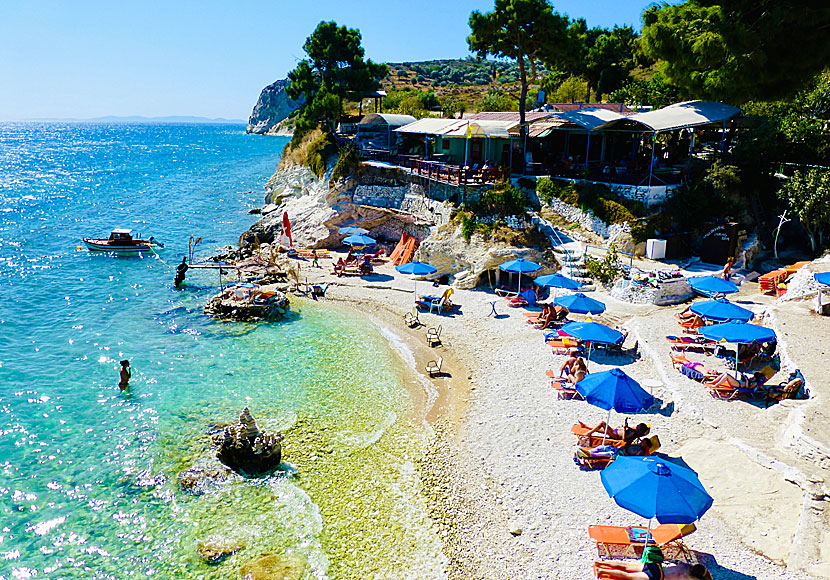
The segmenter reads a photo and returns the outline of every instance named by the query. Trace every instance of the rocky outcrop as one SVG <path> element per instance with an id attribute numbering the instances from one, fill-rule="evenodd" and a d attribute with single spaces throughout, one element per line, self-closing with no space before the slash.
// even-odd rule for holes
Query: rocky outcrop
<path id="1" fill-rule="evenodd" d="M 544 267 L 537 274 L 553 273 L 560 268 L 550 251 L 541 247 L 518 247 L 492 240 L 484 240 L 480 234 L 473 235 L 469 242 L 462 237 L 460 224 L 452 222 L 439 229 L 420 244 L 419 259 L 435 266 L 438 270 L 436 276 L 448 275 L 452 285 L 458 288 L 473 288 L 479 284 L 488 282 L 488 271 L 492 275 L 489 280 L 495 286 L 497 277 L 503 282 L 509 274 L 499 273 L 498 267 L 501 263 L 517 258 L 523 258 L 540 264 Z"/>
<path id="2" fill-rule="evenodd" d="M 239 417 L 238 421 L 225 426 L 213 436 L 213 442 L 217 449 L 216 456 L 222 463 L 241 475 L 252 476 L 266 473 L 275 469 L 281 461 L 281 441 L 283 437 L 281 433 L 272 434 L 258 428 L 248 408 L 245 407 Z"/>
<path id="3" fill-rule="evenodd" d="M 207 301 L 204 308 L 205 313 L 219 318 L 231 320 L 276 320 L 285 316 L 289 309 L 289 299 L 284 292 L 277 290 L 277 286 L 272 284 L 252 288 L 248 285 L 240 285 L 228 287 Z M 266 266 L 260 271 L 268 271 Z"/>
<path id="4" fill-rule="evenodd" d="M 302 100 L 296 101 L 290 99 L 284 89 L 291 83 L 288 79 L 281 79 L 265 87 L 262 91 L 250 117 L 246 131 L 255 134 L 275 134 L 280 130 L 277 125 L 302 105 Z"/>
<path id="5" fill-rule="evenodd" d="M 337 230 L 344 225 L 356 224 L 371 231 L 373 237 L 381 241 L 398 242 L 403 231 L 421 240 L 428 235 L 431 215 L 439 213 L 433 205 L 442 206 L 441 201 L 428 205 L 422 195 L 418 197 L 425 209 L 423 217 L 389 204 L 379 207 L 367 206 L 369 192 L 377 199 L 383 192 L 384 199 L 406 199 L 409 184 L 391 182 L 386 178 L 370 174 L 349 181 L 334 183 L 330 181 L 332 163 L 323 178 L 319 178 L 308 168 L 301 165 L 290 165 L 280 168 L 266 183 L 266 207 L 262 209 L 264 216 L 250 228 L 246 240 L 255 238 L 262 244 L 269 244 L 278 239 L 284 212 L 288 213 L 291 223 L 294 246 L 298 248 L 341 248 L 343 236 Z"/>

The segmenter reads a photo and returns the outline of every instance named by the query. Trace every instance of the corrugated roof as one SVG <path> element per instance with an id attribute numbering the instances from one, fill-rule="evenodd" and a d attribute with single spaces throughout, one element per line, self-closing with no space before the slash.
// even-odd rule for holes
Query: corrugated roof
<path id="1" fill-rule="evenodd" d="M 630 123 L 635 123 L 657 132 L 710 124 L 721 123 L 739 114 L 741 109 L 721 102 L 705 101 L 689 101 L 671 105 L 663 108 L 643 113 L 638 113 L 623 119 L 614 120 L 597 127 L 601 129 L 607 129 Z"/>
<path id="2" fill-rule="evenodd" d="M 584 108 L 556 114 L 556 118 L 575 124 L 589 131 L 591 131 L 604 124 L 615 120 L 629 118 L 619 113 L 611 110 L 600 108 Z"/>
<path id="3" fill-rule="evenodd" d="M 554 103 L 549 105 L 560 112 L 567 112 L 584 109 L 596 109 L 596 108 L 614 111 L 623 115 L 629 115 L 635 113 L 629 107 L 621 103 Z"/>
<path id="4" fill-rule="evenodd" d="M 509 111 L 505 112 L 481 112 L 464 117 L 465 120 L 480 120 L 503 121 L 508 121 L 519 122 L 520 116 L 518 111 Z M 529 122 L 547 117 L 549 117 L 555 113 L 551 112 L 527 111 L 525 115 L 525 121 Z"/>
<path id="5" fill-rule="evenodd" d="M 364 116 L 360 123 L 362 125 L 370 124 L 375 125 L 386 125 L 394 127 L 400 127 L 415 122 L 416 118 L 410 115 L 378 113 L 371 113 Z"/>
<path id="6" fill-rule="evenodd" d="M 441 134 L 447 128 L 452 126 L 457 123 L 463 123 L 465 122 L 455 119 L 427 118 L 423 118 L 396 129 L 396 131 L 404 133 L 421 134 L 430 134 L 434 135 Z"/>

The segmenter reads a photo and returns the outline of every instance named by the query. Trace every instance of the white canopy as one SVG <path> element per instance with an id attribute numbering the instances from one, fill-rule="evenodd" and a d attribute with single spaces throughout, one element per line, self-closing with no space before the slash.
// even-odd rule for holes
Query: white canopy
<path id="1" fill-rule="evenodd" d="M 639 113 L 620 119 L 610 121 L 594 128 L 604 129 L 617 128 L 629 122 L 638 124 L 656 132 L 667 131 L 702 125 L 719 124 L 739 114 L 741 110 L 736 107 L 719 102 L 705 101 L 689 101 L 671 105 L 663 108 L 643 113 Z"/>
<path id="2" fill-rule="evenodd" d="M 586 108 L 560 113 L 556 113 L 555 118 L 561 119 L 578 125 L 587 130 L 591 131 L 604 124 L 615 120 L 629 118 L 614 111 L 602 108 Z"/>
<path id="3" fill-rule="evenodd" d="M 394 127 L 400 127 L 412 123 L 416 121 L 415 117 L 410 115 L 378 113 L 371 113 L 364 116 L 359 123 L 362 125 L 386 125 Z"/>

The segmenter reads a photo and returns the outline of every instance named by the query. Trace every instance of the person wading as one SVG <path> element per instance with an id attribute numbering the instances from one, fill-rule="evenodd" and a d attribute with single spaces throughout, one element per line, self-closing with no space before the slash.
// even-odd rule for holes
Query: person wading
<path id="1" fill-rule="evenodd" d="M 122 391 L 126 391 L 129 386 L 129 381 L 131 377 L 131 372 L 129 360 L 122 360 L 121 362 L 120 377 L 119 386 Z"/>

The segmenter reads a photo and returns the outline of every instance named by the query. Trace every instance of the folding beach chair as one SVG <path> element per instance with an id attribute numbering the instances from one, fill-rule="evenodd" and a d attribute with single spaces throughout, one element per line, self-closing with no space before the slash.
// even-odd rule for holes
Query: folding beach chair
<path id="1" fill-rule="evenodd" d="M 696 530 L 695 524 L 661 524 L 651 529 L 651 536 L 646 528 L 597 525 L 593 525 L 588 528 L 590 538 L 595 541 L 599 559 L 640 558 L 646 544 L 659 546 L 666 560 L 676 560 L 682 557 L 688 561 L 692 560 L 691 553 L 682 540 Z"/>

